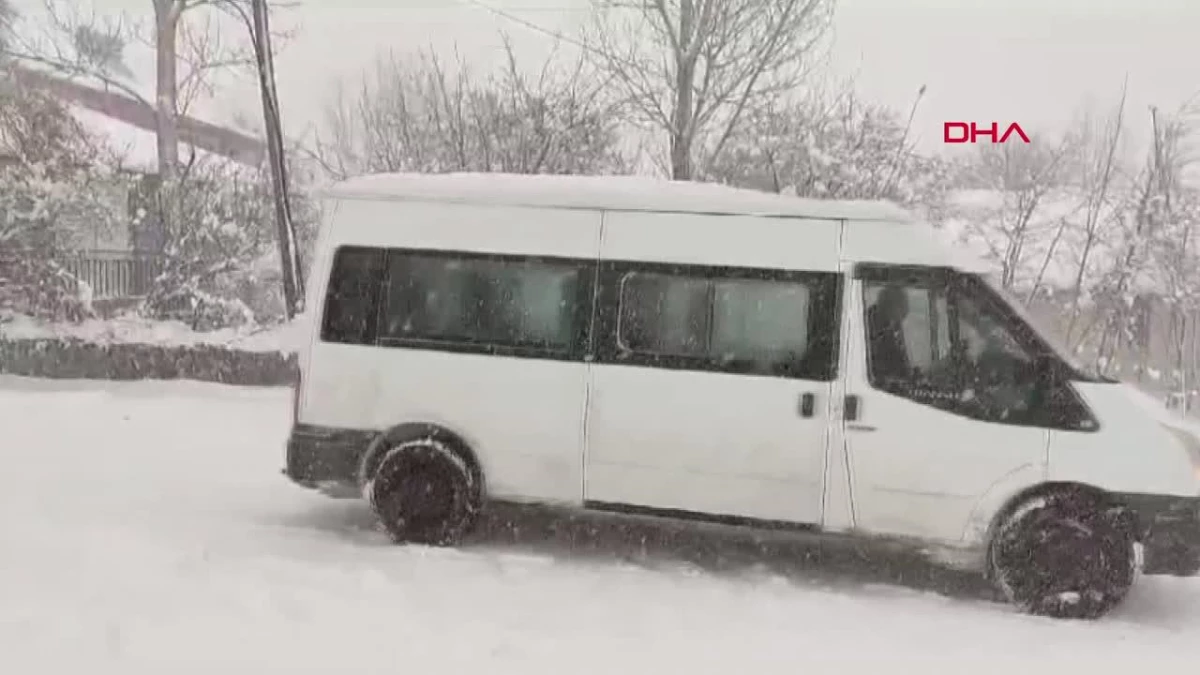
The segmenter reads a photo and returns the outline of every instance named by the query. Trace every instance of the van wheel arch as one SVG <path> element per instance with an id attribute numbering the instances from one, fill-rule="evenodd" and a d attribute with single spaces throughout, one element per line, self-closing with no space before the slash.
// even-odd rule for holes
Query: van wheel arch
<path id="1" fill-rule="evenodd" d="M 1066 480 L 1057 480 L 1057 482 L 1039 483 L 1018 492 L 1007 500 L 991 519 L 988 526 L 988 537 L 985 542 L 990 543 L 997 530 L 1025 504 L 1040 497 L 1051 495 L 1070 495 L 1081 498 L 1096 505 L 1097 508 L 1110 508 L 1126 506 L 1111 492 L 1086 483 L 1073 483 Z M 1135 533 L 1139 534 L 1133 514 L 1127 511 L 1120 514 L 1121 521 Z"/>
<path id="2" fill-rule="evenodd" d="M 481 510 L 486 493 L 484 472 L 476 454 L 469 444 L 458 434 L 440 425 L 421 422 L 399 424 L 379 434 L 364 454 L 358 467 L 358 483 L 360 490 L 365 489 L 373 479 L 378 468 L 387 455 L 389 450 L 401 444 L 426 439 L 439 444 L 452 452 L 462 460 L 466 466 L 471 479 L 473 496 L 473 505 L 476 511 Z"/>

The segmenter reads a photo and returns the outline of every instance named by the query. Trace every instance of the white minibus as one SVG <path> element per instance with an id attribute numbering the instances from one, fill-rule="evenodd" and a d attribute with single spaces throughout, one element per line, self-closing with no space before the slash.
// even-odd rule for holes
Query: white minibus
<path id="1" fill-rule="evenodd" d="M 1120 602 L 1139 574 L 1194 574 L 1200 567 L 1200 440 L 1133 403 L 1127 387 L 1082 368 L 990 282 L 986 266 L 941 244 L 934 229 L 889 204 L 814 201 L 712 185 L 637 178 L 392 173 L 350 179 L 329 188 L 309 286 L 311 338 L 302 349 L 285 473 L 296 483 L 334 495 L 364 497 L 395 541 L 445 545 L 461 540 L 486 504 L 503 501 L 817 532 L 819 536 L 868 538 L 912 546 L 940 563 L 978 570 L 1025 611 L 1061 617 L 1098 617 Z"/>

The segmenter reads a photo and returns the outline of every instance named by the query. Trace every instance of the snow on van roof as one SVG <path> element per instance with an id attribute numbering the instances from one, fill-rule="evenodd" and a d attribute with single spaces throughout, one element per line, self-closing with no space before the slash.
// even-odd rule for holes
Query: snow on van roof
<path id="1" fill-rule="evenodd" d="M 755 215 L 785 217 L 893 221 L 911 221 L 913 216 L 899 206 L 883 201 L 843 201 L 806 199 L 731 187 L 719 184 L 677 181 L 637 176 L 591 176 L 529 175 L 494 173 L 454 173 L 438 174 L 388 173 L 360 176 L 336 183 L 324 191 L 327 196 L 336 199 L 396 199 L 555 208 Z"/>

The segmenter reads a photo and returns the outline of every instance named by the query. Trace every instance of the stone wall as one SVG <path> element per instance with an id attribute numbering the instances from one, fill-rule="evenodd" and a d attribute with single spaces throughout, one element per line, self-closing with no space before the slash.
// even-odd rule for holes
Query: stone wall
<path id="1" fill-rule="evenodd" d="M 77 339 L 46 339 L 0 340 L 0 374 L 55 379 L 135 380 L 146 379 L 185 379 L 248 386 L 290 386 L 296 381 L 298 372 L 295 353 L 242 351 L 211 345 L 94 344 Z"/>

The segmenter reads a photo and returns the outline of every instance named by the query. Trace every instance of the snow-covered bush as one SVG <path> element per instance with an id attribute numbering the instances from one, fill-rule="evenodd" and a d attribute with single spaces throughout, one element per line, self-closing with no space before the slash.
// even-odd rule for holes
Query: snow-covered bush
<path id="1" fill-rule="evenodd" d="M 238 278 L 273 240 L 271 203 L 267 186 L 256 173 L 220 160 L 207 159 L 193 163 L 172 180 L 159 183 L 155 188 L 150 210 L 138 213 L 139 223 L 157 234 L 162 267 L 143 305 L 142 312 L 154 318 L 181 320 L 199 331 L 254 322 L 253 313 L 238 296 Z"/>
<path id="2" fill-rule="evenodd" d="M 862 102 L 850 91 L 830 97 L 817 92 L 803 99 L 751 112 L 737 134 L 726 144 L 724 152 L 713 162 L 712 179 L 739 186 L 806 197 L 836 199 L 887 199 L 922 212 L 932 220 L 939 221 L 952 174 L 949 165 L 939 158 L 920 155 L 912 148 L 903 117 L 887 107 Z"/>
<path id="3" fill-rule="evenodd" d="M 0 322 L 4 321 L 4 314 L 23 315 L 52 320 L 79 321 L 92 315 L 88 287 L 51 259 L 0 251 Z"/>
<path id="4" fill-rule="evenodd" d="M 77 319 L 90 314 L 89 289 L 60 264 L 63 258 L 86 244 L 87 239 L 101 229 L 109 230 L 126 226 L 125 205 L 114 202 L 111 191 L 128 180 L 113 169 L 113 156 L 95 139 L 89 136 L 68 110 L 50 96 L 18 86 L 0 70 L 0 310 L 59 319 Z"/>
<path id="5" fill-rule="evenodd" d="M 148 317 L 183 321 L 198 331 L 274 321 L 283 315 L 274 206 L 269 175 L 265 169 L 253 169 L 221 160 L 209 158 L 191 163 L 174 180 L 154 186 L 152 196 L 138 215 L 139 227 L 154 234 L 162 266 L 140 311 Z M 290 195 L 292 215 L 301 247 L 301 261 L 308 255 L 318 214 L 305 191 L 305 180 Z"/>

